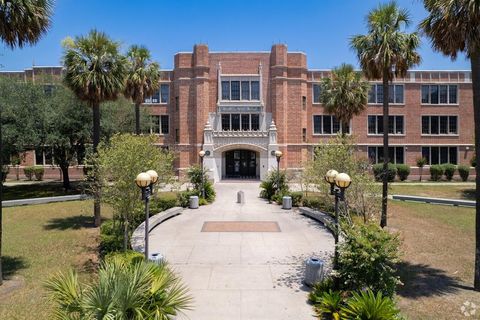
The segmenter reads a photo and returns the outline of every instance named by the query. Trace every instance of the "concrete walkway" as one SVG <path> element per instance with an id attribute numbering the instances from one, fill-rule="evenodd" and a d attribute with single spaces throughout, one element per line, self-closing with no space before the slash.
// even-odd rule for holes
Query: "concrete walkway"
<path id="1" fill-rule="evenodd" d="M 150 252 L 158 252 L 164 254 L 169 262 L 182 276 L 194 298 L 194 309 L 178 319 L 211 320 L 235 320 L 242 319 L 255 320 L 314 319 L 311 306 L 307 302 L 308 289 L 302 284 L 304 269 L 304 262 L 309 256 L 326 257 L 333 253 L 333 237 L 323 226 L 301 215 L 296 211 L 282 210 L 279 206 L 267 203 L 257 197 L 260 191 L 258 182 L 225 182 L 216 184 L 217 200 L 211 205 L 194 210 L 187 210 L 181 215 L 166 221 L 153 230 L 150 237 Z M 281 232 L 201 232 L 206 221 L 230 222 L 235 221 L 248 221 L 277 222 Z M 245 193 L 246 204 L 242 205 L 236 203 L 236 192 L 242 189 Z"/>

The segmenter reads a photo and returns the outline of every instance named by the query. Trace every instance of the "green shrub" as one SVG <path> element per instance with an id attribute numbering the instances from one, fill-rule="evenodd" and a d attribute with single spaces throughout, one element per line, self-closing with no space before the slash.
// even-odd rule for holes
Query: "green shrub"
<path id="1" fill-rule="evenodd" d="M 150 207 L 150 211 L 153 215 L 154 214 L 161 212 L 176 206 L 178 205 L 178 199 L 177 194 L 172 192 L 173 193 L 157 193 L 151 200 Z"/>
<path id="2" fill-rule="evenodd" d="M 121 225 L 118 221 L 111 220 L 103 222 L 100 228 L 100 250 L 103 256 L 112 252 L 119 251 L 123 249 L 123 231 Z"/>
<path id="3" fill-rule="evenodd" d="M 328 290 L 330 291 L 323 292 L 317 299 L 314 303 L 314 309 L 316 314 L 319 319 L 340 319 L 340 313 L 342 308 L 344 304 L 344 300 L 340 291 L 336 291 Z"/>
<path id="4" fill-rule="evenodd" d="M 470 162 L 472 167 L 476 167 L 476 155 L 474 154 Z"/>
<path id="5" fill-rule="evenodd" d="M 208 201 L 207 200 L 203 198 L 199 198 L 199 206 L 208 205 Z"/>
<path id="6" fill-rule="evenodd" d="M 405 164 L 397 164 L 396 166 L 397 170 L 397 174 L 399 178 L 401 181 L 405 181 L 408 177 L 410 173 L 410 166 L 409 166 Z"/>
<path id="7" fill-rule="evenodd" d="M 107 262 L 111 262 L 115 259 L 119 259 L 125 262 L 130 265 L 136 263 L 138 263 L 144 260 L 144 254 L 132 250 L 128 250 L 124 252 L 111 252 L 106 255 L 104 260 Z"/>
<path id="8" fill-rule="evenodd" d="M 379 163 L 372 166 L 372 168 L 374 175 L 376 181 L 382 181 L 383 173 L 383 163 Z M 393 182 L 397 173 L 397 169 L 395 165 L 391 163 L 388 163 L 387 177 L 389 182 Z"/>
<path id="9" fill-rule="evenodd" d="M 453 178 L 455 171 L 456 170 L 455 165 L 451 164 L 448 163 L 443 165 L 444 172 L 445 178 L 446 176 L 447 181 L 451 181 Z"/>
<path id="10" fill-rule="evenodd" d="M 189 167 L 187 171 L 187 175 L 190 181 L 193 186 L 193 188 L 197 193 L 200 197 L 202 194 L 202 181 L 205 194 L 205 199 L 209 202 L 214 202 L 216 194 L 215 193 L 212 182 L 208 178 L 206 169 L 202 169 L 199 165 L 194 165 Z M 203 180 L 201 179 L 203 175 Z"/>
<path id="11" fill-rule="evenodd" d="M 38 181 L 42 181 L 45 170 L 43 166 L 36 166 L 32 169 L 34 170 L 34 175 L 36 180 Z"/>
<path id="12" fill-rule="evenodd" d="M 312 290 L 309 294 L 308 297 L 310 302 L 312 303 L 316 303 L 321 295 L 325 292 L 327 292 L 333 289 L 334 287 L 334 282 L 332 278 L 330 277 L 326 277 L 321 281 L 314 284 Z"/>
<path id="13" fill-rule="evenodd" d="M 352 293 L 352 297 L 347 300 L 345 306 L 341 308 L 340 319 L 357 319 L 380 320 L 391 320 L 400 319 L 399 313 L 400 313 L 394 302 L 390 297 L 382 295 L 380 291 L 375 295 L 372 290 L 369 289 L 365 291 L 355 292 Z"/>
<path id="14" fill-rule="evenodd" d="M 470 170 L 469 166 L 463 165 L 459 165 L 457 169 L 458 169 L 459 174 L 462 180 L 463 181 L 467 181 L 469 176 Z"/>
<path id="15" fill-rule="evenodd" d="M 330 199 L 326 199 L 321 197 L 315 196 L 307 196 L 309 197 L 304 197 L 303 201 L 303 205 L 306 207 L 313 208 L 311 209 L 321 210 L 328 213 L 333 213 L 334 211 L 334 202 Z"/>
<path id="16" fill-rule="evenodd" d="M 431 164 L 430 169 L 431 180 L 435 181 L 439 181 L 443 175 L 444 173 L 444 167 L 441 165 L 432 165 Z"/>
<path id="17" fill-rule="evenodd" d="M 28 181 L 29 179 L 29 181 L 33 180 L 35 170 L 33 166 L 26 166 L 28 167 L 24 167 L 24 174 Z"/>
<path id="18" fill-rule="evenodd" d="M 271 198 L 277 193 L 282 194 L 287 194 L 289 190 L 285 171 L 280 171 L 279 175 L 276 170 L 272 170 L 267 173 L 266 179 L 261 182 L 260 186 L 261 190 L 260 197 L 266 199 L 270 201 L 274 201 L 276 200 Z M 278 189 L 277 183 L 279 185 Z"/>
<path id="19" fill-rule="evenodd" d="M 353 291 L 369 288 L 376 292 L 380 291 L 385 295 L 391 297 L 395 293 L 396 287 L 400 282 L 399 278 L 396 274 L 395 265 L 400 262 L 399 255 L 399 251 L 400 241 L 397 235 L 384 230 L 376 224 L 371 223 L 348 226 L 346 225 L 342 227 L 344 241 L 339 244 L 338 251 L 339 255 L 338 274 L 341 289 Z"/>
<path id="20" fill-rule="evenodd" d="M 289 195 L 292 199 L 292 206 L 297 207 L 303 205 L 303 192 L 299 191 L 295 192 L 290 192 Z"/>

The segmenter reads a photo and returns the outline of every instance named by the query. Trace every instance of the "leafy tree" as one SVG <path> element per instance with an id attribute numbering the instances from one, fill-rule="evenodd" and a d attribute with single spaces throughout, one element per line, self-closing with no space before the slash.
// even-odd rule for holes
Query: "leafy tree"
<path id="1" fill-rule="evenodd" d="M 51 96 L 46 98 L 46 119 L 44 144 L 53 147 L 53 157 L 55 162 L 60 168 L 62 172 L 63 182 L 63 186 L 66 191 L 70 188 L 69 169 L 75 158 L 81 156 L 78 151 L 85 150 L 85 144 L 90 140 L 91 125 L 89 121 L 91 117 L 91 113 L 89 109 L 82 105 L 83 103 L 77 99 L 69 90 L 60 86 L 55 88 Z"/>
<path id="2" fill-rule="evenodd" d="M 144 102 L 145 98 L 152 95 L 159 89 L 160 83 L 160 67 L 158 63 L 151 61 L 151 56 L 149 51 L 146 47 L 134 45 L 130 47 L 127 53 L 127 57 L 129 62 L 128 67 L 128 73 L 124 93 L 127 98 L 131 98 L 135 105 L 135 132 L 137 135 L 141 133 L 140 118 L 140 105 Z"/>
<path id="3" fill-rule="evenodd" d="M 50 0 L 2 0 L 0 3 L 0 38 L 9 48 L 13 49 L 17 47 L 21 48 L 27 45 L 34 45 L 48 29 L 51 23 L 52 7 L 53 2 Z M 2 232 L 3 228 L 2 221 L 2 215 L 3 181 L 0 181 L 0 285 L 3 285 L 2 261 L 1 263 L 2 249 Z M 0 156 L 0 167 L 3 171 L 3 148 L 2 129 L 0 126 Z M 0 109 L 0 119 L 1 117 L 1 107 Z"/>
<path id="4" fill-rule="evenodd" d="M 192 299 L 179 277 L 165 264 L 158 265 L 150 262 L 141 261 L 137 258 L 130 262 L 126 259 L 118 256 L 105 260 L 98 272 L 98 280 L 93 284 L 80 283 L 77 273 L 72 271 L 65 274 L 60 273 L 47 281 L 46 286 L 50 292 L 56 308 L 53 317 L 55 319 L 81 319 L 85 320 L 108 319 L 128 320 L 133 319 L 157 319 L 166 320 L 175 319 L 178 314 L 191 308 Z"/>
<path id="5" fill-rule="evenodd" d="M 333 69 L 331 73 L 330 77 L 324 79 L 322 84 L 321 99 L 327 113 L 333 114 L 342 124 L 345 129 L 353 117 L 360 114 L 366 109 L 368 98 L 369 83 L 363 79 L 360 73 L 355 71 L 353 66 L 348 64 L 342 64 L 341 66 Z"/>
<path id="6" fill-rule="evenodd" d="M 426 34 L 431 40 L 433 48 L 450 57 L 456 60 L 457 54 L 463 52 L 470 59 L 472 74 L 473 100 L 475 131 L 475 153 L 476 159 L 480 159 L 480 35 L 479 31 L 480 27 L 480 2 L 476 0 L 459 0 L 455 1 L 449 0 L 424 0 L 424 4 L 429 16 L 421 22 L 420 26 Z M 475 290 L 480 291 L 480 201 L 477 201 L 476 210 L 476 233 L 475 267 L 474 286 Z M 476 198 L 480 199 L 480 173 L 477 168 L 476 183 Z"/>
<path id="7" fill-rule="evenodd" d="M 76 95 L 81 100 L 86 101 L 93 111 L 93 152 L 96 153 L 98 145 L 100 141 L 100 104 L 105 101 L 109 101 L 116 100 L 119 95 L 124 91 L 127 72 L 127 67 L 126 58 L 119 53 L 119 43 L 112 41 L 105 33 L 93 30 L 86 36 L 77 36 L 75 40 L 69 39 L 65 40 L 63 44 L 65 49 L 63 60 L 64 60 L 65 72 L 64 82 Z M 95 225 L 99 226 L 101 222 L 99 193 L 95 193 L 94 209 Z"/>
<path id="8" fill-rule="evenodd" d="M 129 237 L 132 227 L 137 227 L 131 224 L 135 218 L 134 215 L 136 208 L 141 207 L 140 191 L 134 181 L 137 175 L 142 172 L 152 169 L 158 172 L 159 178 L 159 183 L 166 183 L 170 181 L 174 174 L 173 165 L 174 158 L 173 153 L 164 151 L 154 144 L 156 141 L 156 136 L 137 136 L 129 134 L 116 134 L 110 140 L 108 144 L 102 144 L 98 151 L 97 164 L 99 168 L 99 181 L 101 184 L 102 195 L 105 202 L 111 205 L 114 211 L 114 219 L 120 221 L 123 226 L 124 236 L 124 249 L 128 249 Z"/>
<path id="9" fill-rule="evenodd" d="M 369 79 L 382 79 L 383 95 L 383 125 L 384 131 L 383 135 L 384 167 L 382 198 L 382 206 L 381 227 L 387 226 L 387 219 L 388 185 L 387 174 L 389 159 L 388 155 L 389 139 L 389 102 L 390 98 L 389 83 L 392 82 L 395 76 L 405 77 L 408 69 L 420 62 L 420 57 L 416 50 L 419 46 L 420 41 L 417 33 L 407 33 L 402 30 L 410 24 L 410 19 L 408 11 L 399 8 L 394 1 L 386 4 L 381 4 L 369 13 L 367 19 L 368 34 L 364 35 L 356 35 L 351 40 L 351 46 L 356 52 L 362 69 L 365 75 Z"/>

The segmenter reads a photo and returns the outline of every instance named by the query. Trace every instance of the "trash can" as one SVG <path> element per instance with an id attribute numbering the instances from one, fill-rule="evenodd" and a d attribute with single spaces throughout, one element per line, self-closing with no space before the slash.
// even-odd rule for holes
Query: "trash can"
<path id="1" fill-rule="evenodd" d="M 159 265 L 162 264 L 165 260 L 165 258 L 162 254 L 158 253 L 154 253 L 152 254 L 151 254 L 149 259 L 150 261 L 155 263 Z"/>
<path id="2" fill-rule="evenodd" d="M 242 191 L 238 191 L 237 194 L 237 203 L 242 204 L 246 203 L 245 202 L 244 196 L 244 192 Z"/>
<path id="3" fill-rule="evenodd" d="M 292 198 L 289 196 L 284 196 L 282 199 L 282 209 L 290 210 L 292 207 Z"/>
<path id="4" fill-rule="evenodd" d="M 324 277 L 324 261 L 321 259 L 313 257 L 310 258 L 306 260 L 306 265 L 304 283 L 309 286 L 311 287 L 312 286 L 316 283 L 322 281 Z"/>
<path id="5" fill-rule="evenodd" d="M 190 196 L 189 199 L 189 208 L 192 209 L 198 209 L 199 207 L 199 200 L 198 196 Z"/>

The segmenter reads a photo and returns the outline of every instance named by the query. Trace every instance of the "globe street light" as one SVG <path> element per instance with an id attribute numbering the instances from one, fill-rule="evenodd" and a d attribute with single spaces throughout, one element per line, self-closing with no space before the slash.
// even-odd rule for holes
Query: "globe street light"
<path id="1" fill-rule="evenodd" d="M 147 172 L 143 172 L 137 175 L 135 182 L 138 187 L 142 189 L 142 198 L 145 202 L 145 220 L 144 227 L 145 225 L 144 243 L 145 249 L 144 247 L 145 260 L 148 261 L 149 257 L 148 249 L 149 245 L 149 213 L 149 203 L 150 197 L 153 193 L 153 188 L 154 184 L 158 182 L 158 175 L 156 171 L 152 170 L 148 170 Z"/>
<path id="2" fill-rule="evenodd" d="M 280 190 L 280 161 L 283 154 L 280 150 L 276 150 L 278 151 L 275 151 L 275 155 L 277 160 L 277 188 L 276 192 L 278 193 Z"/>
<path id="3" fill-rule="evenodd" d="M 202 194 L 202 198 L 205 199 L 205 195 L 204 178 L 204 157 L 206 153 L 204 150 L 200 150 L 202 151 L 199 151 L 199 155 L 201 160 L 201 181 L 202 187 L 201 185 L 202 191 L 201 189 Z"/>
<path id="4" fill-rule="evenodd" d="M 334 265 L 334 269 L 337 269 L 338 263 L 338 254 L 337 247 L 339 239 L 339 232 L 340 234 L 339 225 L 339 214 L 338 205 L 340 200 L 343 201 L 345 200 L 345 191 L 351 184 L 351 179 L 349 175 L 345 173 L 339 173 L 335 170 L 329 170 L 325 175 L 325 181 L 330 184 L 330 194 L 335 196 L 335 229 L 334 236 L 335 244 Z"/>

